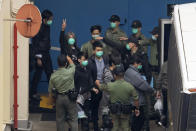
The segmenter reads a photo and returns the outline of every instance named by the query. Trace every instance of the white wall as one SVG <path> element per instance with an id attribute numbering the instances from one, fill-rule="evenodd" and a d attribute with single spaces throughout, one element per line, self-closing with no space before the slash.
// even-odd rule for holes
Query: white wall
<path id="1" fill-rule="evenodd" d="M 13 94 L 14 89 L 13 82 L 13 30 L 13 26 L 14 22 L 2 21 L 2 19 L 6 19 L 11 18 L 14 16 L 17 11 L 18 8 L 22 5 L 21 2 L 24 3 L 29 1 L 25 0 L 17 0 L 10 1 L 12 0 L 2 0 L 2 5 L 0 9 L 0 131 L 2 131 L 6 124 L 7 123 L 11 123 L 13 119 L 13 99 L 14 101 Z M 28 100 L 29 78 L 29 45 L 28 39 L 23 37 L 18 33 L 18 47 L 19 45 L 18 52 L 18 73 L 19 77 L 18 82 L 18 102 L 19 106 L 18 111 L 18 119 L 21 120 L 28 120 L 29 113 L 28 112 Z M 20 5 L 16 4 L 17 1 L 21 4 Z"/>

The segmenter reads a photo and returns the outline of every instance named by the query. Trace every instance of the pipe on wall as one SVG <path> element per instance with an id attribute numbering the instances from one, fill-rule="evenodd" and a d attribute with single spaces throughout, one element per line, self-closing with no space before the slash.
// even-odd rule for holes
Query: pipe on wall
<path id="1" fill-rule="evenodd" d="M 18 46 L 17 43 L 17 28 L 15 23 L 14 25 L 14 47 L 13 45 L 14 51 L 14 77 L 13 75 L 14 79 L 14 106 L 13 104 L 14 108 L 14 128 L 17 129 L 18 127 L 18 93 L 17 95 L 18 91 L 18 73 L 17 66 L 18 62 L 17 58 L 18 60 L 17 53 Z"/>

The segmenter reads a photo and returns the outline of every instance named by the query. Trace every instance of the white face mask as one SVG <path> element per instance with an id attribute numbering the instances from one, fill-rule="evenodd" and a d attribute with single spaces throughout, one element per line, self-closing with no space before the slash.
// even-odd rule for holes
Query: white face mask
<path id="1" fill-rule="evenodd" d="M 95 39 L 98 37 L 100 37 L 100 35 L 92 35 L 92 38 Z"/>

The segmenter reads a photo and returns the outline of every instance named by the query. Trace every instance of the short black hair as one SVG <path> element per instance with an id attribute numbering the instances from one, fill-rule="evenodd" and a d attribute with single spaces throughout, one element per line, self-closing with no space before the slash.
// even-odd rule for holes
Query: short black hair
<path id="1" fill-rule="evenodd" d="M 130 63 L 132 64 L 137 63 L 137 64 L 142 63 L 142 60 L 140 56 L 136 54 L 137 55 L 134 55 Z"/>
<path id="2" fill-rule="evenodd" d="M 93 50 L 94 50 L 98 47 L 103 48 L 103 46 L 100 41 L 95 41 L 93 44 L 92 42 L 93 46 Z"/>
<path id="3" fill-rule="evenodd" d="M 94 25 L 93 27 L 92 25 L 90 29 L 91 33 L 95 30 L 99 30 L 100 34 L 102 30 L 102 27 L 99 25 Z"/>
<path id="4" fill-rule="evenodd" d="M 112 52 L 109 56 L 109 65 L 113 65 L 112 64 L 116 65 L 120 65 L 121 63 L 121 54 L 117 51 L 112 51 Z"/>
<path id="5" fill-rule="evenodd" d="M 125 71 L 124 68 L 123 64 L 119 64 L 118 66 L 117 64 L 113 71 L 114 74 L 118 76 L 123 76 Z"/>
<path id="6" fill-rule="evenodd" d="M 133 43 L 138 47 L 140 48 L 139 40 L 138 39 L 133 37 L 132 35 L 128 40 L 129 43 Z"/>
<path id="7" fill-rule="evenodd" d="M 80 59 L 84 56 L 86 60 L 87 58 L 87 57 L 85 53 L 83 52 L 79 52 L 78 55 L 78 59 Z"/>
<path id="8" fill-rule="evenodd" d="M 62 55 L 59 55 L 57 60 L 58 64 L 59 67 L 63 67 L 66 66 L 67 62 L 67 59 L 65 55 L 61 54 Z"/>
<path id="9" fill-rule="evenodd" d="M 53 14 L 50 10 L 45 9 L 42 13 L 41 16 L 42 14 L 42 19 L 47 19 L 47 20 L 54 15 Z"/>

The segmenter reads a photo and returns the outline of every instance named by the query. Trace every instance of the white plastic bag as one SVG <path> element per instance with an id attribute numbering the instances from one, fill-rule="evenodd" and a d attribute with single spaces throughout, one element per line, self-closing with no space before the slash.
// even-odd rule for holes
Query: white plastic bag
<path id="1" fill-rule="evenodd" d="M 154 106 L 155 111 L 158 111 L 156 110 L 161 111 L 163 110 L 163 104 L 161 99 L 157 99 L 157 100 Z"/>

